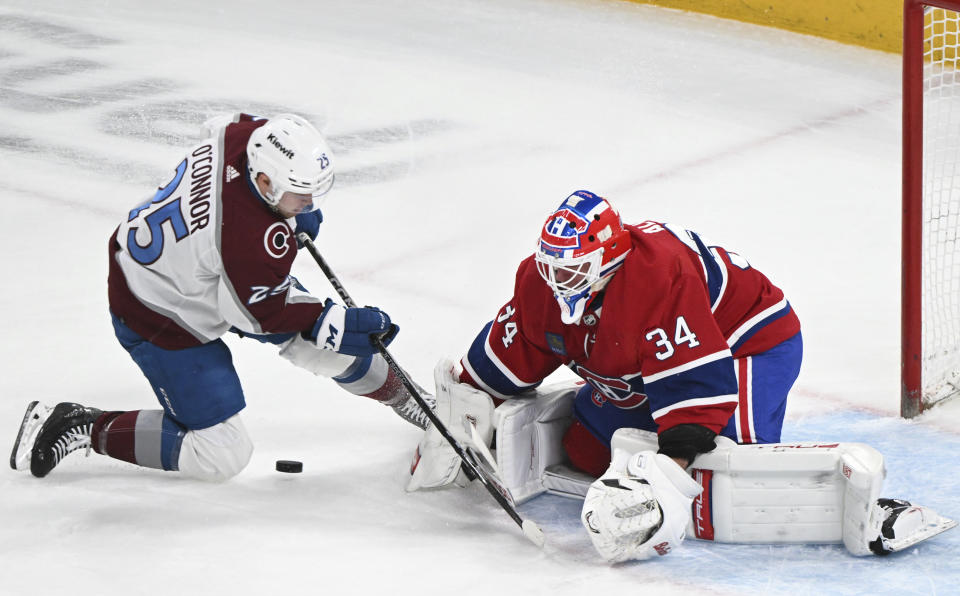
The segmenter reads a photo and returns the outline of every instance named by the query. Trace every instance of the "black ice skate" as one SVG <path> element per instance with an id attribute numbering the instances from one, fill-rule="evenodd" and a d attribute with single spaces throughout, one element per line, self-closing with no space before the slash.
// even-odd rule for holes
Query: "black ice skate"
<path id="1" fill-rule="evenodd" d="M 90 435 L 93 423 L 103 411 L 93 408 L 85 407 L 79 404 L 66 402 L 56 405 L 49 413 L 42 425 L 31 448 L 29 461 L 32 474 L 37 477 L 44 477 L 67 455 L 79 449 L 87 449 L 88 454 L 91 447 Z M 22 441 L 22 435 L 15 448 L 15 452 Z M 25 419 L 24 426 L 33 421 Z M 25 431 L 22 425 L 21 434 Z"/>
<path id="2" fill-rule="evenodd" d="M 27 407 L 10 456 L 10 467 L 15 470 L 23 470 L 29 468 L 31 450 L 37 435 L 53 408 L 34 400 Z"/>

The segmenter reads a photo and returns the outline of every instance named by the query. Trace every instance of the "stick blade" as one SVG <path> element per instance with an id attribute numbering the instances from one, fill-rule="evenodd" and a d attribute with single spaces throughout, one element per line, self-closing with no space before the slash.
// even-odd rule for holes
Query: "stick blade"
<path id="1" fill-rule="evenodd" d="M 543 548 L 545 543 L 545 538 L 543 532 L 536 523 L 528 519 L 524 519 L 522 523 L 521 528 L 525 536 L 539 548 Z"/>

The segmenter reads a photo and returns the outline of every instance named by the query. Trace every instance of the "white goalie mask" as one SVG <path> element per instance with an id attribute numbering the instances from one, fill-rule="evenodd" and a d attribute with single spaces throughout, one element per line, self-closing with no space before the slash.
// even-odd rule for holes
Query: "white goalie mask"
<path id="1" fill-rule="evenodd" d="M 302 211 L 311 211 L 319 206 L 318 200 L 329 192 L 334 182 L 334 170 L 331 150 L 315 127 L 302 117 L 292 114 L 279 114 L 253 132 L 247 144 L 248 170 L 251 181 L 255 181 L 258 174 L 262 172 L 270 178 L 270 188 L 262 198 L 272 209 L 276 207 L 286 191 L 303 195 L 309 194 L 313 199 L 312 205 Z"/>

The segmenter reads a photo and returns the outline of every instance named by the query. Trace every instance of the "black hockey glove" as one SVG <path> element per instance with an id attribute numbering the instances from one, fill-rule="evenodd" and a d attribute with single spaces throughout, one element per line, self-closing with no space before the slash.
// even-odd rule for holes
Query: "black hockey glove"
<path id="1" fill-rule="evenodd" d="M 705 427 L 697 424 L 682 424 L 669 428 L 658 435 L 659 448 L 658 452 L 669 457 L 685 459 L 689 463 L 700 453 L 705 453 L 711 451 L 715 448 L 714 440 L 716 433 Z"/>

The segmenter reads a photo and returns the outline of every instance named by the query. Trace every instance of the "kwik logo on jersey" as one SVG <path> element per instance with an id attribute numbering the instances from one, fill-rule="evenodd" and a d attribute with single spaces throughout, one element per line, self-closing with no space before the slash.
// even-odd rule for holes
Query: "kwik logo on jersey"
<path id="1" fill-rule="evenodd" d="M 613 378 L 599 375 L 579 365 L 574 365 L 574 372 L 589 383 L 594 390 L 591 399 L 596 407 L 602 407 L 607 401 L 619 409 L 633 409 L 639 407 L 647 401 L 647 397 L 643 392 L 643 382 L 639 373 L 625 378 Z"/>

